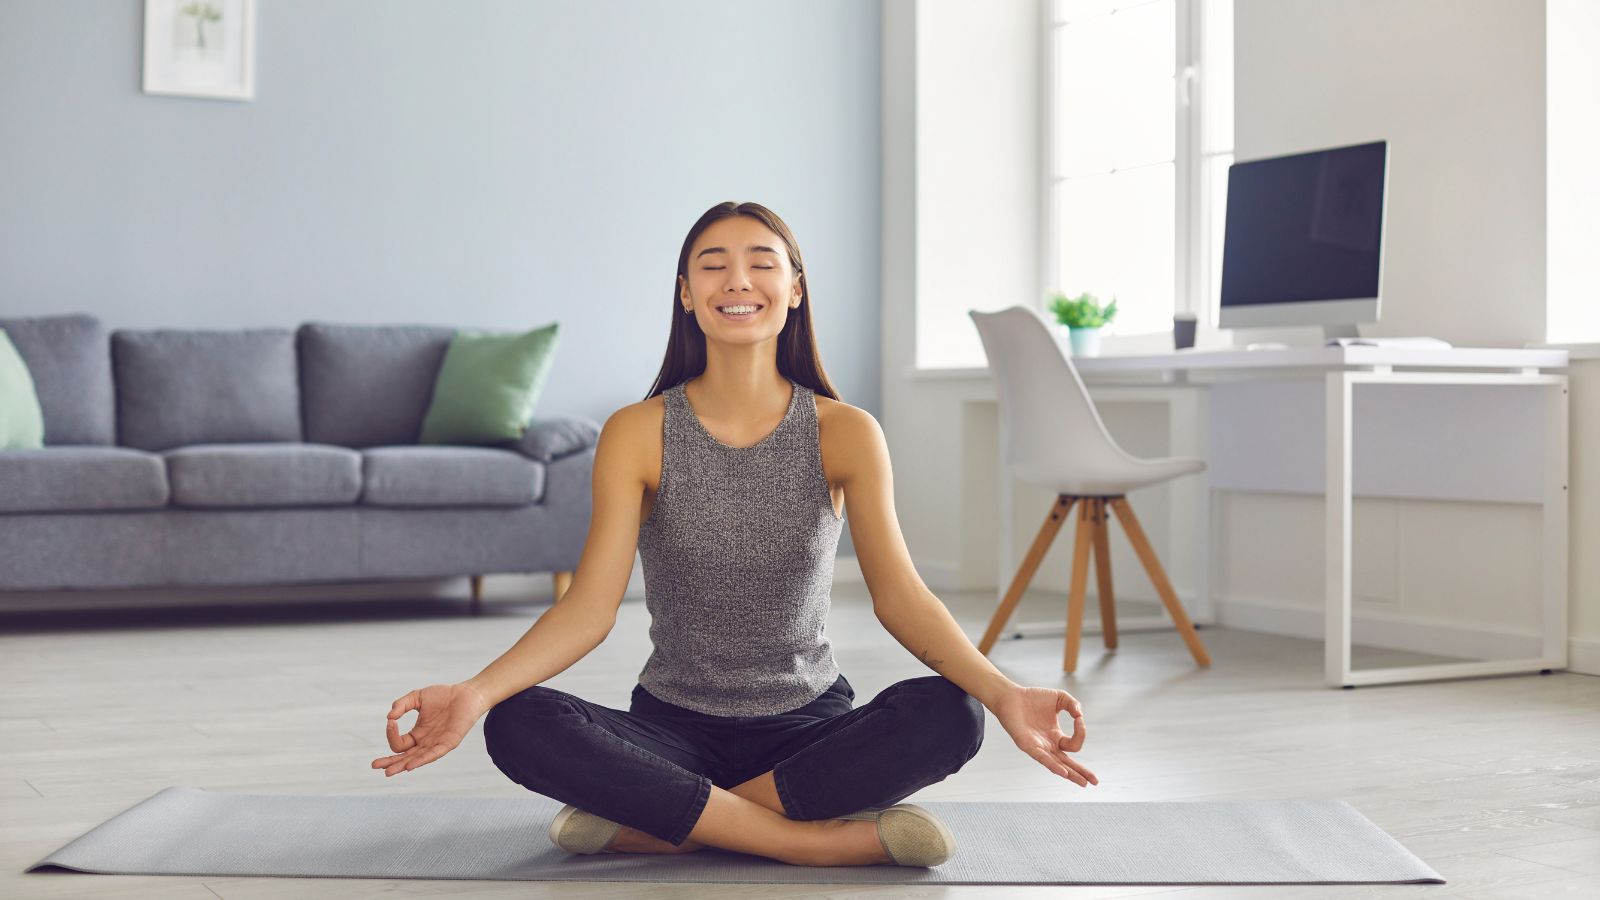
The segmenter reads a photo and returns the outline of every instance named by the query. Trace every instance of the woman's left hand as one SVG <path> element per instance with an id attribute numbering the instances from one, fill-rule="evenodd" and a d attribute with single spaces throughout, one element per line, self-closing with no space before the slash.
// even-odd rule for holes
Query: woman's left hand
<path id="1" fill-rule="evenodd" d="M 1098 785 L 1098 779 L 1092 772 L 1069 756 L 1067 751 L 1080 751 L 1085 739 L 1085 727 L 1080 703 L 1067 691 L 1040 687 L 1019 687 L 1000 699 L 992 711 L 1019 748 L 1047 768 L 1084 788 L 1091 783 Z M 1070 738 L 1060 730 L 1058 715 L 1064 711 L 1072 716 L 1074 729 Z"/>

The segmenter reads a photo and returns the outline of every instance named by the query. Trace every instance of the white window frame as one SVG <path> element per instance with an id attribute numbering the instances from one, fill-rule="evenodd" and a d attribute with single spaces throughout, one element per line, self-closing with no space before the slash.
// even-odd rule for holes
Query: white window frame
<path id="1" fill-rule="evenodd" d="M 1234 153 L 1232 138 L 1227 141 L 1228 149 L 1204 153 L 1205 93 L 1201 88 L 1201 59 L 1205 42 L 1205 0 L 1175 0 L 1175 122 L 1174 177 L 1175 201 L 1174 312 L 1194 312 L 1197 319 L 1197 331 L 1208 335 L 1216 331 L 1217 305 L 1209 296 L 1210 258 L 1208 251 L 1209 210 L 1214 202 L 1225 202 L 1225 198 L 1210 198 L 1210 182 L 1205 173 L 1206 158 Z M 1039 94 L 1042 120 L 1039 177 L 1041 187 L 1039 268 L 1035 307 L 1047 320 L 1054 321 L 1047 303 L 1047 294 L 1055 289 L 1060 265 L 1057 186 L 1055 135 L 1060 123 L 1056 119 L 1057 42 L 1053 0 L 1039 0 L 1041 83 Z M 1108 352 L 1158 352 L 1171 349 L 1169 329 L 1145 334 L 1104 334 L 1101 345 Z"/>

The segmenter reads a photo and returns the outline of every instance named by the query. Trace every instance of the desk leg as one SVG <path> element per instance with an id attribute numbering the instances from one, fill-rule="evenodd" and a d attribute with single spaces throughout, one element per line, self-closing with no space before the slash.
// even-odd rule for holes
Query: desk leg
<path id="1" fill-rule="evenodd" d="M 1568 665 L 1568 622 L 1569 474 L 1569 378 L 1565 375 L 1553 380 L 1545 389 L 1545 491 L 1542 528 L 1544 573 L 1542 653 L 1546 669 L 1565 669 Z"/>
<path id="2" fill-rule="evenodd" d="M 1517 375 L 1335 371 L 1326 375 L 1325 679 L 1329 686 L 1347 687 L 1554 670 L 1567 667 L 1567 641 L 1568 385 L 1567 375 Z M 1352 622 L 1352 498 L 1353 492 L 1352 419 L 1353 386 L 1358 383 L 1487 385 L 1504 384 L 1544 391 L 1544 464 L 1542 644 L 1540 656 L 1353 670 L 1351 666 Z"/>
<path id="3" fill-rule="evenodd" d="M 1329 686 L 1348 686 L 1351 668 L 1352 544 L 1352 381 L 1346 372 L 1334 371 L 1326 374 L 1325 429 L 1325 612 L 1325 680 Z"/>

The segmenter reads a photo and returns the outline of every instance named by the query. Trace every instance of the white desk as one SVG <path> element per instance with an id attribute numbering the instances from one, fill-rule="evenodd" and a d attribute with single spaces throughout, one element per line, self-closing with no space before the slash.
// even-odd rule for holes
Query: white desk
<path id="1" fill-rule="evenodd" d="M 1279 350 L 1188 350 L 1155 355 L 1074 358 L 1073 363 L 1097 400 L 1137 399 L 1140 392 L 1185 389 L 1193 402 L 1173 402 L 1172 455 L 1207 457 L 1205 387 L 1221 381 L 1319 378 L 1324 382 L 1325 505 L 1325 680 L 1335 688 L 1561 669 L 1567 666 L 1568 376 L 1548 372 L 1568 367 L 1568 351 L 1551 349 L 1314 347 Z M 1505 385 L 1528 390 L 1528 404 L 1536 404 L 1543 430 L 1542 482 L 1534 488 L 1543 500 L 1541 653 L 1533 657 L 1356 670 L 1351 669 L 1353 438 L 1353 386 L 1360 384 L 1483 386 Z M 1193 566 L 1197 588 L 1192 613 L 1197 623 L 1216 623 L 1210 584 L 1211 552 L 1210 488 L 1205 486 L 1174 519 L 1194 523 L 1199 539 Z M 1003 428 L 1001 438 L 1000 591 L 1004 591 L 1014 575 L 1010 477 Z M 1152 623 L 1129 622 L 1135 629 Z"/>

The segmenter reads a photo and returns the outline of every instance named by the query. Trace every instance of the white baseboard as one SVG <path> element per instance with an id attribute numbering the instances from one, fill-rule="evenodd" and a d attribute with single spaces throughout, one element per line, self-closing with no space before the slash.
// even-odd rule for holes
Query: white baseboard
<path id="1" fill-rule="evenodd" d="M 1359 610 L 1352 620 L 1352 639 L 1357 644 L 1472 659 L 1523 658 L 1539 657 L 1543 640 L 1537 630 L 1525 628 L 1477 627 L 1422 620 L 1381 610 Z M 1324 632 L 1324 610 L 1301 605 L 1258 599 L 1228 598 L 1218 601 L 1219 618 L 1222 626 L 1320 641 Z M 1600 641 L 1569 639 L 1567 671 L 1581 674 L 1600 675 Z"/>
<path id="2" fill-rule="evenodd" d="M 1567 671 L 1582 674 L 1600 676 L 1600 640 L 1580 639 L 1570 639 L 1569 644 L 1569 654 Z"/>
<path id="3" fill-rule="evenodd" d="M 1420 620 L 1386 611 L 1362 609 L 1352 623 L 1353 640 L 1364 645 L 1475 659 L 1532 657 L 1539 655 L 1541 639 L 1537 630 L 1508 631 L 1502 628 L 1471 627 Z M 1240 629 L 1320 641 L 1324 630 L 1324 611 L 1317 607 L 1259 599 L 1217 598 L 1218 625 Z M 1600 640 L 1570 639 L 1567 672 L 1600 676 Z M 924 582 L 935 592 L 951 590 L 957 579 L 957 566 L 921 561 L 916 567 Z M 857 557 L 839 556 L 835 562 L 835 584 L 864 584 Z M 637 599 L 644 597 L 641 567 L 636 565 L 626 596 Z M 1158 605 L 1158 599 L 1119 592 L 1119 598 Z M 1193 615 L 1195 600 L 1187 591 L 1179 590 L 1179 599 Z"/>

